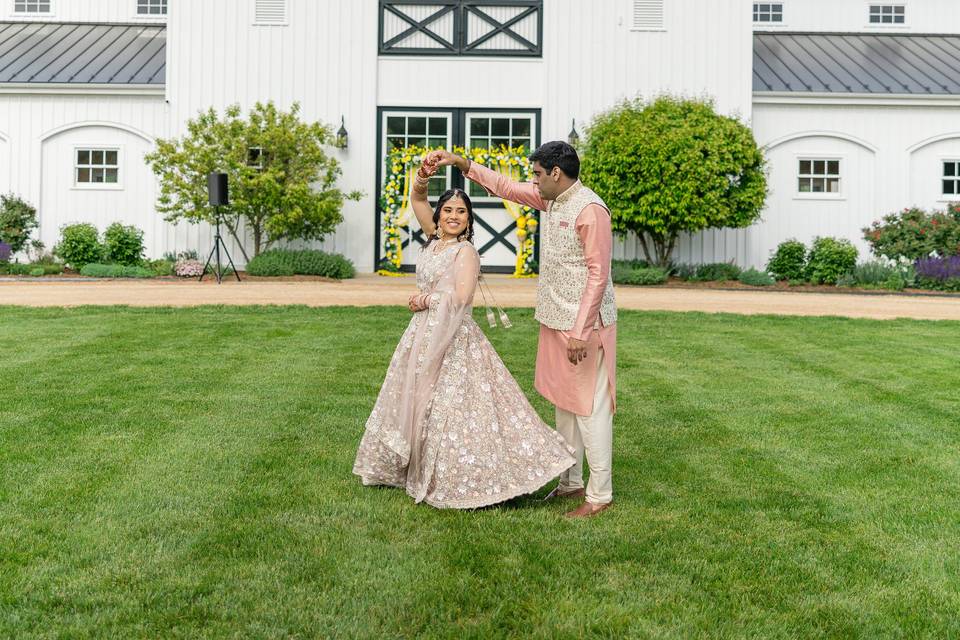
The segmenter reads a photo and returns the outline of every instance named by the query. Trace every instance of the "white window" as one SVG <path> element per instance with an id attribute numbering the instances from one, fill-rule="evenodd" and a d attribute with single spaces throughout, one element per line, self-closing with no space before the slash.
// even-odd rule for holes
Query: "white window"
<path id="1" fill-rule="evenodd" d="M 905 24 L 905 5 L 870 5 L 869 10 L 869 24 Z"/>
<path id="2" fill-rule="evenodd" d="M 168 7 L 168 0 L 137 0 L 137 12 L 138 16 L 151 16 L 153 17 L 166 15 Z"/>
<path id="3" fill-rule="evenodd" d="M 466 128 L 467 134 L 466 144 L 467 148 L 475 148 L 496 149 L 501 146 L 512 147 L 523 147 L 527 156 L 533 152 L 532 143 L 535 124 L 533 114 L 471 114 L 467 116 Z M 469 196 L 474 197 L 488 197 L 486 190 L 473 182 L 469 182 Z"/>
<path id="4" fill-rule="evenodd" d="M 836 194 L 840 193 L 840 159 L 800 158 L 798 176 L 798 192 L 802 194 L 811 193 L 827 193 Z"/>
<path id="5" fill-rule="evenodd" d="M 960 160 L 943 160 L 942 181 L 942 195 L 951 197 L 956 196 L 960 196 Z"/>
<path id="6" fill-rule="evenodd" d="M 87 147 L 75 149 L 75 184 L 79 186 L 98 185 L 102 184 L 117 185 L 119 181 L 119 150 L 115 148 L 92 148 Z"/>
<path id="7" fill-rule="evenodd" d="M 753 23 L 783 23 L 783 3 L 755 3 L 753 5 Z"/>
<path id="8" fill-rule="evenodd" d="M 283 25 L 287 24 L 287 0 L 254 0 L 254 17 L 253 21 L 255 25 Z"/>
<path id="9" fill-rule="evenodd" d="M 391 149 L 411 146 L 450 149 L 450 138 L 451 119 L 449 114 L 440 112 L 434 113 L 389 113 L 385 114 L 385 140 L 384 157 Z M 441 167 L 428 183 L 428 195 L 432 197 L 438 196 L 448 189 L 450 185 L 451 174 L 448 167 Z"/>
<path id="10" fill-rule="evenodd" d="M 638 31 L 655 31 L 664 30 L 664 0 L 633 0 L 633 25 L 632 29 Z"/>
<path id="11" fill-rule="evenodd" d="M 45 14 L 51 13 L 51 0 L 14 0 L 14 13 Z"/>

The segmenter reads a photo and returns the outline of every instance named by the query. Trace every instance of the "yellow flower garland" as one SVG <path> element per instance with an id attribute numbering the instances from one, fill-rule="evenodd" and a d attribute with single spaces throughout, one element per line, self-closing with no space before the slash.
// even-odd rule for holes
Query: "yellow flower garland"
<path id="1" fill-rule="evenodd" d="M 384 258 L 394 268 L 377 271 L 382 275 L 400 275 L 399 270 L 402 263 L 402 241 L 400 229 L 409 224 L 409 189 L 412 173 L 421 163 L 424 156 L 434 149 L 409 145 L 409 147 L 390 149 L 386 163 L 389 169 L 382 194 Z M 513 148 L 502 146 L 495 149 L 455 147 L 452 151 L 499 172 L 514 180 L 524 182 L 530 180 L 530 165 L 524 147 Z M 534 255 L 536 231 L 538 223 L 535 209 L 504 201 L 504 207 L 517 222 L 517 257 L 513 277 L 536 277 Z"/>

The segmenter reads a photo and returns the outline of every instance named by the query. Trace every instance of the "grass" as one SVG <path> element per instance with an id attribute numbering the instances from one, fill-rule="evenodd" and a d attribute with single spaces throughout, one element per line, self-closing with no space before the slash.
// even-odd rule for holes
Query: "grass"
<path id="1" fill-rule="evenodd" d="M 911 638 L 960 636 L 960 417 L 955 323 L 622 312 L 619 331 L 619 411 L 615 425 L 615 508 L 595 520 L 568 522 L 559 517 L 566 505 L 545 504 L 532 497 L 476 512 L 440 511 L 413 503 L 399 490 L 363 488 L 350 472 L 357 443 L 407 314 L 392 308 L 19 309 L 0 310 L 0 637 L 187 637 L 369 637 Z M 489 335 L 547 422 L 553 423 L 550 407 L 531 390 L 536 333 L 530 311 L 514 310 L 514 329 Z"/>

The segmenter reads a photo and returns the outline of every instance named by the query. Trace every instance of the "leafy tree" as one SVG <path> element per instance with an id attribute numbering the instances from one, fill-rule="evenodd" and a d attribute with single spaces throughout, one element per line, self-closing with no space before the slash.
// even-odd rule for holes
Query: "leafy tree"
<path id="1" fill-rule="evenodd" d="M 664 96 L 647 103 L 640 100 L 626 101 L 595 117 L 587 129 L 582 152 L 581 179 L 611 206 L 614 231 L 620 234 L 636 232 L 648 262 L 663 267 L 667 266 L 679 235 L 709 228 L 747 227 L 759 218 L 767 193 L 764 157 L 749 128 L 735 118 L 718 115 L 710 102 Z"/>
<path id="2" fill-rule="evenodd" d="M 12 194 L 0 195 L 0 241 L 8 245 L 12 253 L 16 253 L 25 247 L 33 230 L 38 227 L 37 213 L 35 208 L 20 198 Z"/>
<path id="3" fill-rule="evenodd" d="M 319 123 L 306 123 L 300 120 L 300 105 L 295 103 L 288 113 L 269 103 L 257 103 L 245 119 L 238 104 L 228 107 L 221 118 L 213 108 L 187 122 L 187 134 L 180 139 L 158 140 L 156 150 L 145 157 L 161 183 L 157 207 L 167 221 L 214 222 L 214 210 L 208 205 L 207 174 L 214 171 L 226 173 L 229 180 L 230 204 L 222 210 L 224 225 L 240 246 L 245 259 L 249 260 L 241 235 L 244 228 L 252 235 L 255 257 L 281 240 L 320 240 L 332 232 L 342 220 L 343 200 L 361 198 L 359 191 L 345 194 L 335 185 L 342 171 L 337 160 L 327 155 L 324 146 L 334 142 L 330 127 Z"/>

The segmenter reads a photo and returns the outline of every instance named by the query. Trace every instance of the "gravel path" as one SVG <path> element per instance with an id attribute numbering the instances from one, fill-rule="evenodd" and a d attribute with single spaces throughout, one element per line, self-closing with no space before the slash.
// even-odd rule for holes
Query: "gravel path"
<path id="1" fill-rule="evenodd" d="M 0 305 L 48 306 L 109 305 L 156 306 L 299 304 L 311 306 L 345 305 L 358 306 L 383 305 L 403 305 L 415 286 L 412 277 L 391 278 L 372 275 L 362 275 L 355 279 L 339 282 L 312 279 L 224 281 L 220 286 L 212 280 L 203 282 L 170 280 L 34 280 L 0 281 Z M 674 287 L 617 287 L 617 304 L 624 309 L 715 312 L 816 316 L 827 315 L 883 319 L 904 318 L 960 320 L 960 296 L 864 295 L 678 288 Z M 535 280 L 520 280 L 494 275 L 486 276 L 497 300 L 503 307 L 533 307 L 535 300 Z"/>

